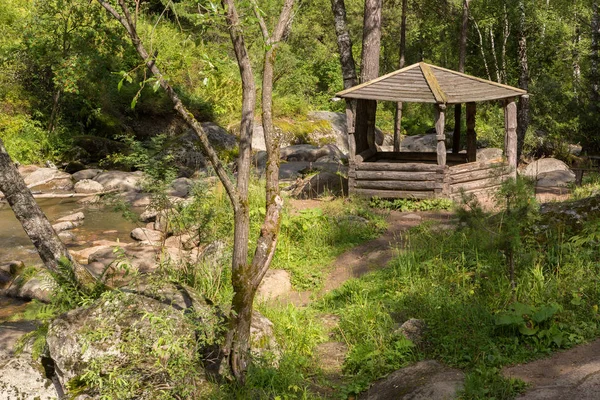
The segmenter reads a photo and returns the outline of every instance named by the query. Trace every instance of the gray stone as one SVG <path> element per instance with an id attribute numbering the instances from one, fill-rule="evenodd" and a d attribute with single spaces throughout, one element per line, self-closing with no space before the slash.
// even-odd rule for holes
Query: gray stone
<path id="1" fill-rule="evenodd" d="M 49 355 L 55 362 L 58 379 L 64 389 L 68 387 L 67 383 L 91 367 L 93 362 L 110 362 L 111 371 L 130 368 L 136 371 L 135 379 L 142 382 L 142 392 L 135 398 L 148 399 L 157 398 L 161 389 L 154 390 L 158 387 L 172 384 L 171 377 L 160 366 L 160 360 L 154 355 L 157 349 L 152 347 L 162 338 L 169 337 L 175 339 L 172 332 L 177 332 L 176 340 L 181 343 L 177 348 L 177 356 L 185 355 L 190 361 L 196 358 L 196 326 L 184 316 L 184 310 L 146 295 L 139 295 L 128 292 L 106 298 L 102 298 L 86 308 L 78 308 L 60 316 L 51 323 L 48 330 L 47 340 Z M 215 336 L 215 326 L 209 322 L 217 320 L 205 304 L 200 304 L 190 301 L 186 308 L 193 306 L 204 324 L 202 333 L 208 337 Z M 96 398 L 98 388 L 88 387 L 83 389 L 84 393 Z M 171 354 L 167 345 L 160 350 L 168 360 Z M 131 346 L 126 344 L 133 341 L 142 348 L 128 351 Z M 148 315 L 159 317 L 165 323 L 154 323 Z M 92 335 L 102 334 L 102 340 L 94 339 Z M 205 384 L 196 379 L 195 384 Z M 198 371 L 197 377 L 202 378 L 202 374 Z"/>
<path id="2" fill-rule="evenodd" d="M 277 367 L 281 354 L 281 349 L 275 338 L 274 327 L 273 323 L 256 310 L 254 310 L 252 314 L 252 319 L 251 323 L 250 336 L 251 351 L 254 356 L 261 357 L 272 361 L 273 365 Z"/>
<path id="3" fill-rule="evenodd" d="M 257 291 L 256 296 L 259 301 L 263 301 L 272 300 L 286 295 L 290 293 L 292 289 L 290 272 L 284 270 L 268 270 L 263 279 Z"/>
<path id="4" fill-rule="evenodd" d="M 170 188 L 167 190 L 167 194 L 171 196 L 183 198 L 188 196 L 193 185 L 193 180 L 184 177 L 176 179 L 170 184 Z"/>
<path id="5" fill-rule="evenodd" d="M 536 179 L 539 174 L 555 171 L 570 171 L 569 167 L 563 162 L 559 160 L 552 158 L 544 158 L 535 161 L 529 164 L 521 173 L 521 175 L 535 179 Z"/>
<path id="6" fill-rule="evenodd" d="M 480 148 L 482 149 L 477 149 L 476 156 L 477 161 L 482 162 L 498 161 L 502 159 L 503 155 L 503 150 L 496 148 Z"/>
<path id="7" fill-rule="evenodd" d="M 84 221 L 81 220 L 77 221 L 65 221 L 56 223 L 52 225 L 52 226 L 55 231 L 55 232 L 59 233 L 63 231 L 74 229 L 82 225 Z"/>
<path id="8" fill-rule="evenodd" d="M 76 213 L 67 215 L 58 219 L 57 222 L 71 222 L 82 221 L 86 218 L 83 212 L 78 212 Z"/>
<path id="9" fill-rule="evenodd" d="M 152 208 L 148 208 L 140 215 L 140 219 L 141 221 L 146 223 L 155 221 L 160 211 Z"/>
<path id="10" fill-rule="evenodd" d="M 541 187 L 565 187 L 575 181 L 575 173 L 569 170 L 558 170 L 547 172 L 537 174 L 537 179 L 536 186 Z"/>
<path id="11" fill-rule="evenodd" d="M 32 359 L 31 351 L 28 350 L 0 364 L 0 399 L 7 400 L 27 400 L 31 399 L 46 400 L 55 400 L 59 399 L 59 395 L 50 379 L 47 379 L 44 375 L 43 368 L 40 362 Z"/>
<path id="12" fill-rule="evenodd" d="M 157 249 L 152 246 L 148 246 L 133 244 L 120 247 L 115 252 L 115 246 L 102 246 L 88 256 L 88 263 L 91 264 L 96 262 L 100 263 L 105 267 L 110 267 L 109 273 L 117 276 L 117 278 L 127 269 L 141 273 L 147 273 L 155 271 L 158 266 L 157 257 Z"/>
<path id="13" fill-rule="evenodd" d="M 101 183 L 94 181 L 90 179 L 84 179 L 77 182 L 74 187 L 75 193 L 90 194 L 100 193 L 104 191 L 104 187 Z"/>
<path id="14" fill-rule="evenodd" d="M 75 234 L 71 232 L 67 231 L 63 231 L 59 233 L 58 234 L 58 235 L 62 242 L 66 244 L 70 244 L 76 242 L 77 240 L 77 238 Z"/>
<path id="15" fill-rule="evenodd" d="M 74 173 L 72 176 L 75 182 L 78 182 L 82 180 L 86 180 L 87 179 L 92 180 L 101 173 L 104 171 L 100 169 L 85 169 Z"/>
<path id="16" fill-rule="evenodd" d="M 308 144 L 304 144 L 300 145 L 293 145 L 280 149 L 280 159 L 287 161 L 295 161 L 316 162 L 319 158 L 328 157 L 333 159 L 338 162 L 346 158 L 339 148 L 331 144 L 319 147 Z"/>
<path id="17" fill-rule="evenodd" d="M 422 220 L 422 218 L 420 215 L 413 213 L 410 213 L 402 215 L 402 220 L 409 221 L 413 221 L 417 222 Z"/>
<path id="18" fill-rule="evenodd" d="M 460 370 L 447 367 L 433 360 L 425 360 L 393 372 L 387 377 L 377 382 L 367 391 L 359 396 L 359 400 L 388 400 L 392 399 L 399 400 L 448 400 L 455 399 L 458 391 L 463 387 L 464 379 L 464 373 Z"/>
<path id="19" fill-rule="evenodd" d="M 399 327 L 398 332 L 408 339 L 412 341 L 416 345 L 423 343 L 424 335 L 427 329 L 427 325 L 425 321 L 418 319 L 413 319 L 411 318 L 406 321 Z"/>
<path id="20" fill-rule="evenodd" d="M 122 171 L 106 171 L 95 176 L 93 180 L 99 183 L 107 190 L 116 189 L 120 191 L 138 191 L 140 183 L 142 178 L 142 174 Z"/>
<path id="21" fill-rule="evenodd" d="M 400 151 L 405 152 L 435 152 L 437 144 L 436 134 L 434 133 L 432 134 L 407 136 L 401 141 L 400 146 Z"/>
<path id="22" fill-rule="evenodd" d="M 343 196 L 348 194 L 348 182 L 347 178 L 341 175 L 325 171 L 324 171 L 305 179 L 298 183 L 292 193 L 293 198 L 307 199 L 320 197 L 326 193 L 335 196 Z"/>
<path id="23" fill-rule="evenodd" d="M 253 128 L 252 143 L 252 149 L 256 151 L 266 151 L 266 146 L 264 136 L 264 130 L 262 126 L 258 124 L 254 124 Z"/>
<path id="24" fill-rule="evenodd" d="M 39 168 L 26 176 L 24 179 L 25 183 L 33 190 L 38 191 L 51 191 L 60 190 L 67 191 L 73 189 L 73 182 L 70 174 L 51 168 Z"/>
<path id="25" fill-rule="evenodd" d="M 181 235 L 168 237 L 165 241 L 165 246 L 167 247 L 180 248 L 186 250 L 191 250 L 199 245 L 199 239 L 197 236 L 193 236 L 189 234 L 185 234 Z"/>
<path id="26" fill-rule="evenodd" d="M 140 241 L 146 241 L 158 243 L 162 242 L 163 236 L 163 232 L 155 230 L 151 230 L 147 228 L 135 228 L 130 235 L 133 239 Z"/>

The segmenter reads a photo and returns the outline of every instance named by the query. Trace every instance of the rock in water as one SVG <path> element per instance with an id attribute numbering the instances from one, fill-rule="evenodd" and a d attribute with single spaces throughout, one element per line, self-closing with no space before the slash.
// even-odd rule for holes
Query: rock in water
<path id="1" fill-rule="evenodd" d="M 99 193 L 104 191 L 104 186 L 98 182 L 94 181 L 90 179 L 84 179 L 79 181 L 75 184 L 74 189 L 76 193 L 90 194 L 95 193 Z"/>

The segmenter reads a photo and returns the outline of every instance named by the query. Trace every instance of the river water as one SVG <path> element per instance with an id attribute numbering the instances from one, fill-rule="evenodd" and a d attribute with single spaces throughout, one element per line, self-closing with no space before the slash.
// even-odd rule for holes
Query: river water
<path id="1" fill-rule="evenodd" d="M 75 250 L 90 246 L 93 240 L 119 240 L 125 242 L 131 242 L 129 235 L 130 231 L 138 225 L 126 220 L 120 212 L 115 212 L 108 207 L 95 205 L 85 206 L 80 204 L 73 198 L 65 199 L 38 199 L 37 201 L 48 218 L 52 223 L 61 217 L 80 211 L 84 212 L 85 216 L 83 225 L 71 231 L 76 235 L 77 242 L 67 246 Z M 22 261 L 27 265 L 42 263 L 31 242 L 26 235 L 11 209 L 7 203 L 0 203 L 0 264 L 15 260 Z"/>

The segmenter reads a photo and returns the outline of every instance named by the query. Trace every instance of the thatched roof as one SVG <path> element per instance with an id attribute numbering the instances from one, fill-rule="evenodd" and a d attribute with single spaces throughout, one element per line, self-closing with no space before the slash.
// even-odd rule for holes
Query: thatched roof
<path id="1" fill-rule="evenodd" d="M 525 90 L 501 84 L 421 62 L 396 71 L 340 92 L 336 96 L 346 98 L 381 100 L 400 102 L 435 103 L 457 104 L 462 103 L 495 100 L 521 96 L 527 94 Z"/>

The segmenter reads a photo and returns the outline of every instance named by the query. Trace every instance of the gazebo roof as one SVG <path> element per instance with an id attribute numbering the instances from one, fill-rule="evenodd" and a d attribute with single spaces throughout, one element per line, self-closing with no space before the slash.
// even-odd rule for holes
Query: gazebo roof
<path id="1" fill-rule="evenodd" d="M 528 93 L 524 90 L 468 75 L 429 64 L 420 62 L 337 93 L 338 97 L 359 99 L 384 100 L 399 102 L 435 103 L 457 104 L 471 102 L 495 100 L 521 96 Z"/>

